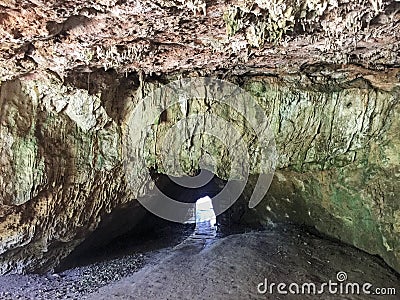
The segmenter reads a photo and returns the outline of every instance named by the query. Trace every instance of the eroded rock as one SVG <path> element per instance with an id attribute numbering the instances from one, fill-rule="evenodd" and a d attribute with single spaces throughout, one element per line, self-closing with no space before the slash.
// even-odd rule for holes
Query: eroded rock
<path id="1" fill-rule="evenodd" d="M 149 193 L 155 187 L 144 177 L 134 176 L 128 188 L 124 165 L 123 142 L 129 116 L 139 101 L 157 87 L 178 77 L 216 76 L 238 84 L 252 93 L 271 120 L 280 154 L 278 169 L 269 194 L 257 208 L 261 220 L 286 219 L 314 226 L 319 230 L 384 258 L 387 263 L 399 271 L 399 149 L 399 1 L 300 0 L 248 1 L 105 1 L 0 1 L 0 79 L 1 83 L 0 118 L 1 173 L 0 178 L 0 272 L 42 271 L 53 267 L 96 228 L 101 220 L 116 207 L 138 205 L 134 200 Z M 198 166 L 202 145 L 207 144 L 217 158 L 215 172 L 224 180 L 228 169 L 227 150 L 203 135 L 198 136 L 190 147 L 183 148 L 182 157 L 161 169 L 162 158 L 156 148 L 169 125 L 179 120 L 188 109 L 182 106 L 171 109 L 156 122 L 149 125 L 155 130 L 146 142 L 138 138 L 150 155 L 143 167 L 178 175 L 176 165 L 183 165 L 181 172 L 192 174 Z M 224 109 L 199 101 L 190 111 L 207 111 L 228 116 L 244 131 L 243 119 L 225 113 Z M 255 176 L 259 173 L 261 163 L 249 171 Z M 243 136 L 252 147 L 250 136 Z"/>
<path id="2" fill-rule="evenodd" d="M 115 208 L 146 194 L 151 194 L 152 185 L 144 178 L 136 177 L 127 190 L 121 148 L 126 119 L 141 97 L 154 90 L 154 84 L 121 84 L 116 91 L 90 95 L 84 90 L 65 85 L 48 75 L 36 79 L 11 81 L 2 85 L 2 165 L 1 248 L 1 273 L 45 270 L 54 266 L 94 230 L 102 219 Z M 322 80 L 316 85 L 300 73 L 297 77 L 245 77 L 243 87 L 253 94 L 270 119 L 275 135 L 279 154 L 278 169 L 270 190 L 262 203 L 256 208 L 261 220 L 286 219 L 314 226 L 319 230 L 374 254 L 379 254 L 394 268 L 399 269 L 399 205 L 397 198 L 399 175 L 399 105 L 398 87 L 388 92 L 375 87 L 364 79 L 347 82 L 343 80 L 340 84 Z M 223 179 L 227 174 L 226 152 L 220 151 L 219 146 L 200 134 L 197 141 L 177 159 L 184 168 L 181 172 L 191 172 L 198 168 L 197 154 L 202 153 L 202 145 L 207 144 L 214 153 L 218 168 L 214 171 Z M 182 117 L 182 107 L 178 106 L 167 111 L 168 118 L 153 125 L 157 133 L 150 144 L 161 143 L 166 125 L 175 123 Z M 146 167 L 156 169 L 163 162 L 157 151 L 150 155 Z M 196 112 L 210 109 L 209 103 L 200 101 L 190 107 Z M 120 107 L 121 101 L 127 103 L 114 119 L 108 115 L 113 106 Z M 223 108 L 211 105 L 212 114 L 217 115 L 226 113 Z M 243 124 L 240 116 L 233 114 L 231 121 Z M 249 169 L 255 177 L 260 169 L 256 167 Z M 127 95 L 124 99 L 112 96 Z M 164 169 L 167 173 L 177 169 Z M 245 195 L 252 191 L 247 188 Z"/>

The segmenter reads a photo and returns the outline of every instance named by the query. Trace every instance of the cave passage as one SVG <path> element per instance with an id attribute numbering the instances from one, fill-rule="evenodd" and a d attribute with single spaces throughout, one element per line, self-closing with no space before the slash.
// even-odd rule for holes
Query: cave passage
<path id="1" fill-rule="evenodd" d="M 192 218 L 187 224 L 182 224 L 165 220 L 151 213 L 135 201 L 129 203 L 124 207 L 114 210 L 102 220 L 97 229 L 67 256 L 56 269 L 58 271 L 99 261 L 116 256 L 124 255 L 128 253 L 146 251 L 173 245 L 178 243 L 190 236 L 211 238 L 224 236 L 234 233 L 243 232 L 248 229 L 248 224 L 244 224 L 241 217 L 248 209 L 241 197 L 223 213 L 217 216 L 213 210 L 219 205 L 213 198 L 225 187 L 226 182 L 208 170 L 201 170 L 211 179 L 201 187 L 191 188 L 181 186 L 175 182 L 176 178 L 162 173 L 153 173 L 152 178 L 159 190 L 173 199 L 182 202 L 196 203 Z"/>
<path id="2" fill-rule="evenodd" d="M 209 173 L 211 180 L 203 186 L 198 188 L 186 188 L 175 183 L 172 177 L 161 173 L 153 174 L 152 179 L 161 191 L 177 201 L 184 202 L 196 203 L 196 209 L 190 224 L 181 224 L 165 220 L 151 213 L 135 201 L 113 211 L 103 219 L 95 231 L 89 236 L 64 259 L 56 269 L 59 271 L 107 259 L 107 257 L 123 255 L 137 251 L 146 251 L 173 245 L 178 243 L 190 235 L 197 234 L 216 235 L 216 219 L 211 198 L 215 196 L 224 186 L 225 182 L 210 172 Z"/>

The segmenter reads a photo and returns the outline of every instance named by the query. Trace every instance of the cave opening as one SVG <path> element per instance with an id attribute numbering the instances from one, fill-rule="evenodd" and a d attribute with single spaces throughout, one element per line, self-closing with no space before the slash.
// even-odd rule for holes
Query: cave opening
<path id="1" fill-rule="evenodd" d="M 201 198 L 196 201 L 195 217 L 196 217 L 195 235 L 205 235 L 214 236 L 216 235 L 217 227 L 216 217 L 212 202 L 212 199 L 208 196 L 206 196 Z"/>
<path id="2" fill-rule="evenodd" d="M 184 177 L 175 177 L 153 172 L 151 177 L 158 189 L 166 195 L 180 202 L 195 204 L 191 222 L 183 224 L 166 220 L 148 211 L 136 201 L 132 201 L 106 215 L 95 230 L 62 261 L 55 271 L 61 271 L 80 266 L 111 259 L 133 253 L 153 251 L 178 244 L 190 236 L 204 236 L 208 237 L 223 236 L 247 230 L 248 226 L 242 217 L 249 210 L 242 196 L 228 209 L 217 217 L 214 210 L 219 205 L 214 199 L 226 185 L 226 181 L 207 170 L 200 171 L 211 179 L 203 186 L 192 188 L 183 186 L 175 182 L 179 179 L 186 179 L 195 177 L 196 175 Z"/>

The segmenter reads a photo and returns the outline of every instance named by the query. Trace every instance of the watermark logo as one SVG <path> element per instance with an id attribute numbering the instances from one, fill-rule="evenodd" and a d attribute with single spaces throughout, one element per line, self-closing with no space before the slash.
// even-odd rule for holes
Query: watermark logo
<path id="1" fill-rule="evenodd" d="M 167 175 L 174 183 L 187 188 L 198 188 L 207 184 L 217 172 L 223 170 L 227 183 L 217 195 L 212 198 L 214 210 L 217 216 L 227 210 L 242 194 L 251 172 L 259 175 L 249 202 L 249 207 L 253 208 L 263 199 L 271 183 L 276 164 L 277 158 L 274 136 L 265 111 L 249 93 L 234 84 L 214 78 L 201 77 L 181 79 L 153 90 L 136 105 L 127 121 L 123 144 L 124 165 L 127 176 L 128 188 L 134 191 L 152 190 L 151 197 L 138 198 L 139 202 L 148 210 L 158 216 L 171 221 L 183 223 L 195 222 L 193 215 L 196 203 L 185 203 L 177 201 L 164 194 L 155 184 L 148 184 L 151 180 L 150 169 L 155 166 L 157 170 Z M 182 176 L 189 169 L 201 170 L 196 176 Z"/>
<path id="2" fill-rule="evenodd" d="M 340 271 L 336 274 L 336 281 L 330 280 L 328 282 L 316 283 L 311 282 L 295 283 L 296 282 L 289 283 L 279 282 L 281 283 L 270 282 L 265 277 L 264 282 L 260 282 L 257 287 L 257 292 L 260 294 L 278 294 L 285 295 L 289 294 L 304 295 L 320 295 L 324 294 L 343 295 L 396 295 L 396 288 L 392 287 L 374 287 L 372 283 L 367 282 L 363 283 L 352 282 L 348 282 L 348 276 L 346 272 Z"/>
<path id="3" fill-rule="evenodd" d="M 346 281 L 347 279 L 347 273 L 342 271 L 339 271 L 337 274 L 337 281 L 342 282 Z"/>

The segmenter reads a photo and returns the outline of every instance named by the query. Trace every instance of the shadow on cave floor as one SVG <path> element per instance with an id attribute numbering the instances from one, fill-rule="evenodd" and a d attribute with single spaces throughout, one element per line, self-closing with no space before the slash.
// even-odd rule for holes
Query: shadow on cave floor
<path id="1" fill-rule="evenodd" d="M 400 293 L 400 277 L 379 258 L 320 234 L 309 228 L 287 224 L 269 224 L 266 228 L 258 224 L 246 225 L 245 220 L 253 220 L 254 216 L 243 199 L 239 198 L 227 211 L 215 218 L 219 228 L 215 234 L 206 234 L 193 224 L 182 224 L 166 221 L 148 212 L 134 204 L 115 211 L 102 221 L 97 230 L 79 246 L 56 268 L 55 273 L 20 275 L 7 275 L 0 277 L 0 299 L 8 300 L 21 299 L 97 299 L 255 299 L 268 299 L 267 295 L 257 295 L 257 284 L 263 281 L 265 276 L 276 282 L 319 282 L 334 279 L 338 271 L 346 271 L 350 278 L 359 281 L 370 281 L 379 286 L 386 287 L 394 286 Z M 159 177 L 158 182 L 165 192 L 177 197 L 195 202 L 204 197 L 218 192 L 223 185 L 216 179 L 204 190 L 179 190 L 163 177 Z M 376 299 L 355 296 L 341 299 Z M 315 295 L 311 297 L 300 297 L 304 299 L 315 299 Z M 210 230 L 211 222 L 206 227 L 206 231 Z M 341 298 L 336 296 L 327 299 L 336 299 Z M 387 297 L 379 299 L 397 299 Z"/>
<path id="2" fill-rule="evenodd" d="M 355 299 L 397 299 L 400 288 L 400 275 L 386 265 L 382 259 L 368 254 L 356 248 L 325 237 L 306 227 L 287 224 L 275 224 L 261 231 L 248 231 L 244 233 L 227 235 L 223 238 L 217 238 L 209 245 L 205 239 L 194 239 L 190 236 L 157 261 L 148 264 L 141 270 L 114 283 L 104 286 L 94 293 L 88 295 L 88 299 L 96 300 L 121 299 L 245 299 L 300 299 Z M 314 283 L 318 289 L 329 281 L 340 282 L 339 274 L 346 276 L 344 284 L 349 283 L 350 288 L 356 283 L 361 286 L 366 283 L 371 283 L 371 292 L 376 288 L 397 293 L 383 296 L 367 295 L 362 292 L 339 292 L 339 284 L 336 292 L 329 293 L 326 288 L 323 297 L 311 292 L 298 295 L 278 295 L 275 287 L 275 295 L 269 295 L 265 292 L 260 292 L 256 288 L 268 281 L 276 283 Z M 261 286 L 263 291 L 266 286 Z"/>
<path id="3" fill-rule="evenodd" d="M 311 232 L 308 228 L 285 224 L 277 224 L 261 230 L 255 230 L 245 226 L 234 226 L 232 232 L 222 234 L 205 247 L 204 239 L 193 239 L 194 225 L 181 225 L 163 221 L 163 225 L 142 232 L 145 236 L 138 236 L 135 242 L 129 234 L 111 242 L 107 247 L 98 249 L 87 256 L 81 256 L 78 261 L 80 266 L 53 274 L 7 275 L 0 277 L 0 299 L 8 300 L 21 299 L 97 299 L 268 299 L 267 295 L 257 295 L 256 288 L 258 283 L 263 281 L 265 276 L 270 280 L 276 282 L 323 282 L 335 278 L 337 271 L 345 271 L 351 279 L 357 282 L 372 282 L 375 286 L 394 287 L 400 292 L 400 276 L 386 265 L 382 259 L 365 253 L 353 247 Z M 328 299 L 398 299 L 387 297 L 378 298 L 358 296 L 338 297 L 337 295 Z M 301 299 L 319 299 L 317 295 L 301 297 Z M 179 295 L 180 291 L 185 291 L 192 297 Z"/>
<path id="4" fill-rule="evenodd" d="M 192 235 L 196 235 L 196 224 L 183 224 L 171 222 L 162 219 L 147 212 L 147 217 L 143 222 L 139 223 L 137 227 L 142 227 L 141 231 L 133 230 L 115 238 L 108 243 L 99 247 L 84 249 L 81 252 L 80 249 L 73 251 L 55 270 L 56 273 L 61 273 L 70 269 L 87 266 L 98 263 L 103 263 L 128 256 L 138 254 L 143 259 L 141 264 L 144 264 L 146 256 L 142 253 L 155 253 L 175 246 L 181 243 Z M 265 227 L 257 224 L 239 224 L 228 221 L 228 224 L 219 225 L 217 229 L 214 238 L 222 238 L 231 235 L 265 230 Z"/>
<path id="5" fill-rule="evenodd" d="M 194 232 L 195 224 L 181 224 L 167 221 L 159 218 L 147 212 L 145 219 L 141 222 L 132 230 L 120 236 L 116 237 L 106 244 L 96 247 L 89 247 L 84 244 L 82 250 L 78 248 L 67 257 L 54 271 L 61 272 L 72 268 L 79 267 L 120 258 L 129 255 L 154 252 L 155 251 L 171 247 L 181 242 Z M 139 231 L 136 227 L 141 228 Z"/>
<path id="6" fill-rule="evenodd" d="M 147 212 L 142 221 L 137 224 L 134 229 L 121 236 L 116 237 L 108 243 L 98 247 L 91 248 L 86 245 L 81 249 L 73 251 L 54 271 L 46 274 L 8 275 L 0 277 L 0 299 L 8 300 L 21 299 L 33 299 L 38 300 L 43 299 L 85 299 L 87 295 L 110 283 L 118 281 L 140 270 L 145 266 L 154 264 L 177 249 L 177 246 L 182 245 L 195 234 L 196 224 L 182 224 L 166 221 Z M 213 239 L 217 240 L 232 234 L 249 232 L 254 231 L 254 227 L 235 225 L 232 222 L 231 226 L 222 226 Z"/>
<path id="7" fill-rule="evenodd" d="M 55 270 L 57 273 L 73 268 L 100 262 L 137 253 L 148 253 L 177 245 L 195 232 L 196 224 L 181 224 L 165 220 L 147 211 L 141 206 L 136 203 L 131 203 L 125 207 L 117 209 L 103 219 L 96 230 L 66 258 L 62 262 Z M 225 187 L 226 182 L 207 170 L 201 170 L 202 175 L 211 178 L 207 183 L 197 188 L 191 188 L 183 187 L 171 180 L 171 176 L 153 173 L 152 177 L 154 182 L 162 193 L 179 202 L 194 203 L 206 198 L 210 199 L 211 210 L 214 204 L 211 199 Z M 241 195 L 236 202 L 216 219 L 218 226 L 215 238 L 221 238 L 232 234 L 243 233 L 255 230 L 260 230 L 264 228 L 256 224 L 247 224 L 242 221 L 242 216 L 250 211 Z"/>

